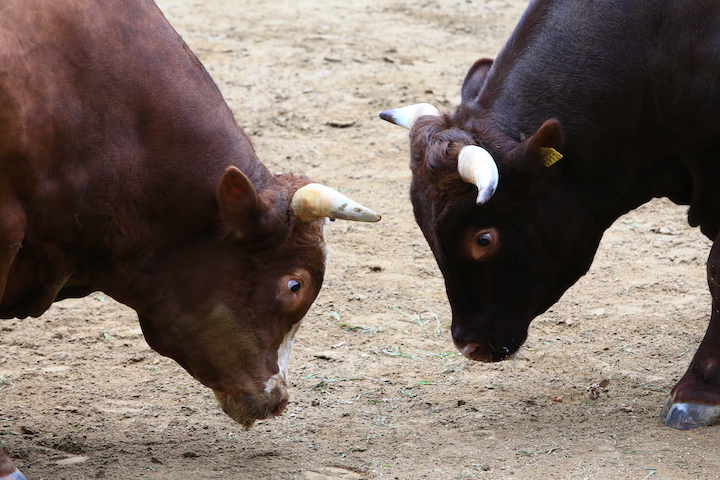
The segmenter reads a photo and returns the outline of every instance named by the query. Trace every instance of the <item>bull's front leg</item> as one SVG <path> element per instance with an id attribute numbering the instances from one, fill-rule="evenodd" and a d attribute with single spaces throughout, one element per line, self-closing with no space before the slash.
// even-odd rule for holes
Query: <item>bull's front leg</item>
<path id="1" fill-rule="evenodd" d="M 2 301 L 10 272 L 10 269 L 15 258 L 21 246 L 20 242 L 10 245 L 0 245 L 0 302 Z"/>
<path id="2" fill-rule="evenodd" d="M 0 446 L 0 480 L 26 480 L 26 479 L 21 472 L 19 472 L 12 461 L 7 455 L 4 449 Z"/>
<path id="3" fill-rule="evenodd" d="M 3 297 L 12 265 L 15 258 L 22 245 L 25 234 L 26 220 L 24 210 L 20 202 L 16 199 L 9 199 L 4 197 L 0 190 L 0 304 L 2 301 Z"/>
<path id="4" fill-rule="evenodd" d="M 720 235 L 716 238 L 709 257 L 707 267 L 708 281 L 712 299 L 712 310 L 710 322 L 705 336 L 686 373 L 672 390 L 662 409 L 660 419 L 667 426 L 683 430 L 710 425 L 720 421 Z"/>

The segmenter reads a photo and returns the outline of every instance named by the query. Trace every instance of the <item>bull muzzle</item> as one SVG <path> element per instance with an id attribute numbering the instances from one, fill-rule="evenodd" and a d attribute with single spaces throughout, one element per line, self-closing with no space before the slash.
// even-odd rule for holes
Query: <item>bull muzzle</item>
<path id="1" fill-rule="evenodd" d="M 270 391 L 255 395 L 243 395 L 235 397 L 223 392 L 216 390 L 213 391 L 218 402 L 225 413 L 235 421 L 240 424 L 246 429 L 250 428 L 256 420 L 261 420 L 273 418 L 280 415 L 285 409 L 288 403 L 289 397 L 286 386 L 282 385 L 278 385 Z"/>

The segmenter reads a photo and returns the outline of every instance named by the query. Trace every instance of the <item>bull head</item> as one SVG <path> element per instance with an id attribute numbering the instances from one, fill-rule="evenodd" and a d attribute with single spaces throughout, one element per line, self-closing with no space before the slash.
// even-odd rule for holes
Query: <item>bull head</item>
<path id="1" fill-rule="evenodd" d="M 290 350 L 301 321 L 319 292 L 325 270 L 327 253 L 323 234 L 325 217 L 362 221 L 379 221 L 379 215 L 332 189 L 287 172 L 271 175 L 263 167 L 252 173 L 261 178 L 254 182 L 236 166 L 228 166 L 223 173 L 215 191 L 222 235 L 212 234 L 199 263 L 188 267 L 184 249 L 172 263 L 175 273 L 169 277 L 179 285 L 175 290 L 184 292 L 184 297 L 156 307 L 160 302 L 153 302 L 139 316 L 144 335 L 151 347 L 163 355 L 173 358 L 201 382 L 212 389 L 223 410 L 237 422 L 249 428 L 256 419 L 272 418 L 282 413 L 288 403 L 287 374 Z M 210 278 L 229 278 L 217 288 L 212 282 L 195 280 Z"/>
<path id="2" fill-rule="evenodd" d="M 474 145 L 469 145 L 462 148 L 458 156 L 458 171 L 463 181 L 475 185 L 478 189 L 478 195 L 476 201 L 478 205 L 486 203 L 493 195 L 497 187 L 499 179 L 499 172 L 495 161 L 488 151 L 481 147 Z M 418 118 L 428 115 L 433 116 L 440 116 L 439 109 L 427 103 L 422 103 L 380 112 L 380 118 L 400 126 L 410 129 Z"/>

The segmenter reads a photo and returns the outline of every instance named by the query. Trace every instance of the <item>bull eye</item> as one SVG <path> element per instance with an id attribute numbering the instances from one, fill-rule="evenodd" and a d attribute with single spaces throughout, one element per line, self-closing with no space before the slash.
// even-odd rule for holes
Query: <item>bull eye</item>
<path id="1" fill-rule="evenodd" d="M 489 260 L 497 253 L 499 244 L 499 233 L 496 228 L 486 228 L 479 231 L 472 227 L 466 230 L 465 244 L 465 253 L 476 260 Z"/>
<path id="2" fill-rule="evenodd" d="M 490 245 L 491 245 L 493 239 L 491 234 L 490 233 L 486 233 L 477 237 L 476 240 L 477 245 L 481 247 L 486 247 Z"/>
<path id="3" fill-rule="evenodd" d="M 287 288 L 291 293 L 295 294 L 299 291 L 301 287 L 301 283 L 299 281 L 295 280 L 289 280 L 287 284 Z"/>

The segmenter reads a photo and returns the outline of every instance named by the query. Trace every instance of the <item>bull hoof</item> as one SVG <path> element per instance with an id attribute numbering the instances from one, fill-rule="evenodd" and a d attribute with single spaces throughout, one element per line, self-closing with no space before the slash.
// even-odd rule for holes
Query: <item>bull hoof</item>
<path id="1" fill-rule="evenodd" d="M 668 397 L 661 411 L 660 417 L 660 421 L 666 426 L 680 430 L 685 430 L 714 424 L 720 421 L 720 406 L 707 405 L 692 403 L 675 403 L 672 397 Z"/>

